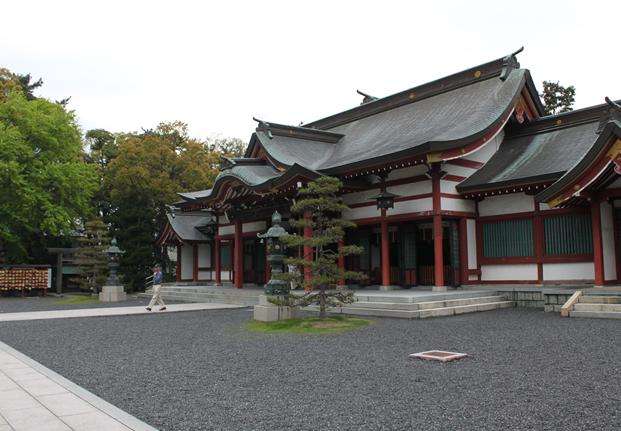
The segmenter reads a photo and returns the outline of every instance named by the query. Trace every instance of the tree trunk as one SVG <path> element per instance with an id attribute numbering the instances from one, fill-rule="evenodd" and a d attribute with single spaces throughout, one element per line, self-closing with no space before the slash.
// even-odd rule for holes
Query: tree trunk
<path id="1" fill-rule="evenodd" d="M 321 286 L 320 289 L 320 295 L 319 293 L 320 299 L 320 312 L 319 317 L 323 320 L 326 316 L 326 299 L 325 286 Z"/>

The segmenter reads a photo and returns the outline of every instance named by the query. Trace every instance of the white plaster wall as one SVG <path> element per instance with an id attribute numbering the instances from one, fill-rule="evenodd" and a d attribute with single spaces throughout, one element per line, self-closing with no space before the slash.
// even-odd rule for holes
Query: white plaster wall
<path id="1" fill-rule="evenodd" d="M 194 265 L 193 252 L 193 246 L 189 244 L 185 244 L 181 246 L 181 278 L 185 280 L 186 279 L 193 279 L 193 269 Z"/>
<path id="2" fill-rule="evenodd" d="M 473 201 L 462 199 L 457 199 L 442 197 L 441 200 L 441 209 L 444 210 L 451 211 L 470 212 L 475 213 L 475 204 Z"/>
<path id="3" fill-rule="evenodd" d="M 265 221 L 257 221 L 255 222 L 243 223 L 242 228 L 242 232 L 251 232 L 264 231 L 267 229 Z"/>
<path id="4" fill-rule="evenodd" d="M 490 216 L 514 213 L 534 211 L 534 197 L 523 193 L 514 193 L 512 194 L 488 197 L 479 202 L 479 216 Z"/>
<path id="5" fill-rule="evenodd" d="M 352 220 L 367 218 L 375 217 L 379 217 L 381 214 L 379 210 L 377 210 L 375 205 L 371 205 L 373 206 L 368 206 L 356 208 L 352 208 L 343 212 L 343 216 L 345 219 Z"/>
<path id="6" fill-rule="evenodd" d="M 594 266 L 593 262 L 578 262 L 576 263 L 559 263 L 543 264 L 543 277 L 545 281 L 560 280 L 594 280 Z"/>
<path id="7" fill-rule="evenodd" d="M 455 165 L 448 163 L 443 163 L 442 170 L 449 174 L 466 177 L 468 177 L 474 173 L 475 173 L 477 169 L 461 166 Z"/>
<path id="8" fill-rule="evenodd" d="M 537 281 L 537 264 L 504 264 L 502 265 L 481 265 L 481 279 L 484 281 L 501 281 L 505 280 L 507 281 L 514 280 Z"/>
<path id="9" fill-rule="evenodd" d="M 504 130 L 502 130 L 486 144 L 478 150 L 463 157 L 465 159 L 477 161 L 484 163 L 488 161 L 491 157 L 498 149 L 504 138 Z"/>
<path id="10" fill-rule="evenodd" d="M 468 269 L 477 269 L 477 254 L 476 231 L 476 220 L 472 219 L 467 219 L 466 223 L 467 229 L 468 260 Z"/>
<path id="11" fill-rule="evenodd" d="M 212 278 L 212 271 L 199 271 L 198 274 L 198 279 L 201 280 L 211 280 Z"/>
<path id="12" fill-rule="evenodd" d="M 425 181 L 420 181 L 408 184 L 399 185 L 390 187 L 387 187 L 387 191 L 396 194 L 400 196 L 409 196 L 430 193 L 432 192 L 432 185 L 430 180 Z"/>
<path id="13" fill-rule="evenodd" d="M 234 234 L 235 230 L 235 226 L 233 225 L 229 225 L 227 226 L 219 226 L 218 231 L 219 235 L 229 235 Z"/>
<path id="14" fill-rule="evenodd" d="M 607 202 L 601 202 L 601 215 L 602 237 L 604 268 L 604 280 L 616 280 L 617 276 L 616 271 L 616 257 L 614 235 L 614 222 L 613 207 Z"/>
<path id="15" fill-rule="evenodd" d="M 232 281 L 231 274 L 231 272 L 227 270 L 228 271 L 221 271 L 221 281 Z"/>
<path id="16" fill-rule="evenodd" d="M 457 190 L 456 191 L 456 187 L 459 183 L 453 181 L 449 181 L 441 180 L 440 183 L 440 189 L 441 193 L 459 194 Z"/>
<path id="17" fill-rule="evenodd" d="M 367 202 L 371 201 L 370 197 L 379 194 L 380 190 L 378 187 L 378 189 L 374 189 L 361 192 L 350 193 L 342 195 L 343 202 L 349 205 L 357 203 Z"/>
<path id="18" fill-rule="evenodd" d="M 400 202 L 396 202 L 393 209 L 388 210 L 387 215 L 403 214 L 406 213 L 417 212 L 432 211 L 433 207 L 433 203 L 432 198 L 421 198 L 423 199 L 418 199 Z"/>
<path id="19" fill-rule="evenodd" d="M 211 244 L 198 244 L 198 268 L 206 268 L 211 267 Z"/>

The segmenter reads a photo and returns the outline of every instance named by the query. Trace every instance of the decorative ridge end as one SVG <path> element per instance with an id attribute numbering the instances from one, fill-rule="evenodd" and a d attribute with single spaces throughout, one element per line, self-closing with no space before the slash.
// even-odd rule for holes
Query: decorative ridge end
<path id="1" fill-rule="evenodd" d="M 610 99 L 609 97 L 605 97 L 605 102 L 610 106 L 602 116 L 601 116 L 597 132 L 599 135 L 603 131 L 607 123 L 614 120 L 621 122 L 621 105 L 618 103 Z"/>
<path id="2" fill-rule="evenodd" d="M 363 96 L 363 100 L 361 103 L 361 105 L 377 100 L 379 99 L 376 97 L 363 92 L 357 89 L 356 91 L 359 95 Z"/>
<path id="3" fill-rule="evenodd" d="M 617 110 L 621 111 L 621 105 L 616 102 L 612 100 L 608 97 L 606 95 L 605 100 L 605 102 L 613 108 Z"/>
<path id="4" fill-rule="evenodd" d="M 273 137 L 272 133 L 270 129 L 270 124 L 266 122 L 255 117 L 252 117 L 253 120 L 258 123 L 257 131 L 261 130 L 265 130 L 266 131 L 269 138 L 272 139 Z"/>
<path id="5" fill-rule="evenodd" d="M 219 166 L 220 170 L 223 171 L 229 169 L 231 169 L 236 164 L 234 160 L 230 158 L 223 156 L 220 157 Z"/>
<path id="6" fill-rule="evenodd" d="M 503 67 L 501 73 L 499 77 L 504 82 L 509 76 L 512 70 L 520 68 L 520 64 L 517 60 L 516 56 L 524 50 L 524 45 L 514 52 L 503 58 Z"/>

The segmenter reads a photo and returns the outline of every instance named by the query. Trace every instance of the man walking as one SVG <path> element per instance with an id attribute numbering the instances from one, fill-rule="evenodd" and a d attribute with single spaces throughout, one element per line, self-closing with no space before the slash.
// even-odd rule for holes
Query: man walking
<path id="1" fill-rule="evenodd" d="M 157 304 L 161 305 L 160 311 L 166 310 L 166 306 L 161 296 L 161 284 L 163 279 L 163 275 L 159 266 L 153 268 L 154 273 L 153 274 L 153 295 L 151 300 L 149 304 L 146 308 L 146 310 L 151 311 L 153 306 Z"/>

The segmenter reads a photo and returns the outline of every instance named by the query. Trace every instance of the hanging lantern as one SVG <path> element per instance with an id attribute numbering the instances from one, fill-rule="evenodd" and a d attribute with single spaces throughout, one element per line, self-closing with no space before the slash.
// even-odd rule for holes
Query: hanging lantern
<path id="1" fill-rule="evenodd" d="M 394 204 L 395 198 L 399 196 L 385 190 L 383 190 L 377 195 L 370 198 L 376 200 L 377 209 L 387 209 L 394 208 Z"/>

